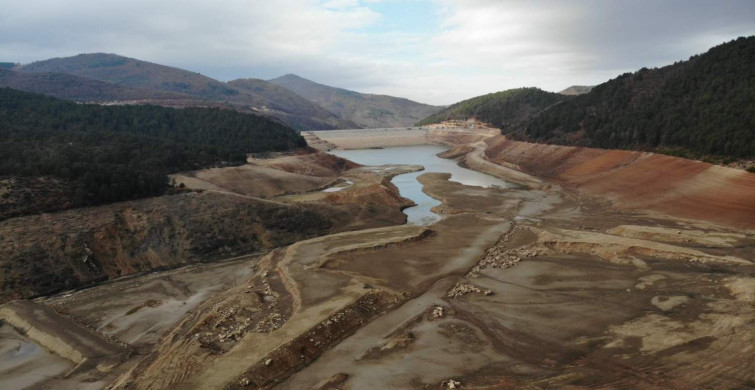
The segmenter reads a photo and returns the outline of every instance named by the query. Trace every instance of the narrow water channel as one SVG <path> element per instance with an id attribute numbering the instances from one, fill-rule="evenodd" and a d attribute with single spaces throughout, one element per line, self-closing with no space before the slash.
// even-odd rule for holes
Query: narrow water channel
<path id="1" fill-rule="evenodd" d="M 332 150 L 328 153 L 365 165 L 402 164 L 421 165 L 425 167 L 425 171 L 407 173 L 394 177 L 391 182 L 397 186 L 402 196 L 414 201 L 417 205 L 404 210 L 409 224 L 426 225 L 439 221 L 442 217 L 430 210 L 434 207 L 441 203 L 422 192 L 422 184 L 417 180 L 418 176 L 428 172 L 451 173 L 451 181 L 471 186 L 492 187 L 490 186 L 512 187 L 513 185 L 490 175 L 458 166 L 455 161 L 436 157 L 437 154 L 446 151 L 446 147 L 431 145 L 420 145 L 416 146 L 405 146 L 376 149 L 344 150 Z"/>

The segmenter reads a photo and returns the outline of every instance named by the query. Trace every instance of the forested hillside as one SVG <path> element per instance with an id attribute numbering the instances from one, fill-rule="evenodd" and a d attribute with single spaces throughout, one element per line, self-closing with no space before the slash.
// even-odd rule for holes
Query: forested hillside
<path id="1" fill-rule="evenodd" d="M 290 90 L 264 80 L 247 78 L 229 81 L 227 84 L 242 91 L 261 96 L 268 100 L 270 108 L 280 112 L 286 123 L 295 128 L 324 130 L 344 128 L 355 128 L 360 127 L 352 122 L 342 120 L 332 113 Z"/>
<path id="2" fill-rule="evenodd" d="M 462 101 L 426 118 L 417 124 L 424 125 L 442 122 L 448 120 L 464 120 L 473 118 L 500 128 L 505 129 L 558 102 L 567 99 L 567 97 L 554 93 L 543 91 L 537 88 L 518 88 L 489 94 Z"/>
<path id="3" fill-rule="evenodd" d="M 20 73 L 53 75 L 65 74 L 91 80 L 84 83 L 90 86 L 93 79 L 123 88 L 124 94 L 112 93 L 113 100 L 130 100 L 134 90 L 145 92 L 151 103 L 172 106 L 186 107 L 223 105 L 244 112 L 248 112 L 274 117 L 299 130 L 314 130 L 352 127 L 350 123 L 345 123 L 328 111 L 303 98 L 298 99 L 282 95 L 296 95 L 288 90 L 279 91 L 273 86 L 259 90 L 238 87 L 191 71 L 112 54 L 100 53 L 92 53 L 63 58 L 56 58 L 15 66 L 13 70 Z M 48 93 L 45 89 L 60 90 L 54 86 L 40 86 L 39 77 L 34 83 L 37 89 L 31 89 L 28 82 L 9 86 L 31 92 Z M 78 94 L 74 100 L 87 102 L 98 101 L 99 95 Z M 165 95 L 191 98 L 180 101 L 163 101 Z M 49 80 L 51 84 L 59 85 L 61 76 L 54 76 L 58 78 Z M 90 90 L 97 93 L 98 89 L 86 87 L 83 91 Z M 49 94 L 57 97 L 70 98 L 64 95 Z M 260 79 L 257 84 L 267 84 Z"/>
<path id="4" fill-rule="evenodd" d="M 269 81 L 269 82 L 290 90 L 333 113 L 342 120 L 352 122 L 360 127 L 369 128 L 403 127 L 413 125 L 422 119 L 440 110 L 440 107 L 420 103 L 403 98 L 384 95 L 366 94 L 320 84 L 293 74 L 289 74 Z"/>
<path id="5" fill-rule="evenodd" d="M 707 53 L 692 57 L 687 61 L 656 69 L 642 69 L 637 72 L 625 74 L 593 88 L 589 93 L 575 97 L 551 108 L 522 125 L 512 136 L 542 142 L 608 148 L 653 150 L 685 157 L 697 157 L 708 156 L 718 160 L 755 157 L 755 36 L 735 40 L 710 49 Z"/>
<path id="6" fill-rule="evenodd" d="M 228 110 L 205 108 L 189 108 L 180 110 L 148 105 L 130 106 L 106 106 L 80 104 L 6 88 L 0 88 L 0 174 L 0 198 L 0 217 L 28 213 L 22 210 L 9 211 L 15 203 L 7 200 L 17 195 L 29 203 L 36 203 L 44 211 L 112 202 L 162 194 L 168 189 L 167 173 L 213 166 L 244 164 L 248 152 L 281 151 L 307 145 L 303 138 L 287 126 L 265 118 Z M 39 187 L 37 191 L 16 194 L 13 183 L 21 183 L 21 187 Z M 53 199 L 33 199 L 40 193 L 48 193 Z"/>
<path id="7" fill-rule="evenodd" d="M 31 73 L 17 72 L 5 69 L 0 66 L 0 87 L 6 87 L 22 91 L 42 94 L 62 99 L 93 103 L 98 102 L 131 101 L 138 100 L 163 105 L 165 101 L 179 101 L 185 103 L 189 100 L 193 100 L 193 104 L 199 105 L 206 104 L 203 100 L 189 95 L 171 92 L 163 92 L 122 86 L 93 79 L 62 73 Z"/>

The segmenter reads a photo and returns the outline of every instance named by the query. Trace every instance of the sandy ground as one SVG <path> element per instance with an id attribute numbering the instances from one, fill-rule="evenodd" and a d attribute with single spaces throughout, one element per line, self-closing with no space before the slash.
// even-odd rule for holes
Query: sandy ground
<path id="1" fill-rule="evenodd" d="M 266 198 L 292 193 L 302 193 L 327 187 L 335 180 L 331 177 L 320 177 L 288 172 L 272 168 L 248 164 L 240 167 L 217 168 L 172 175 L 170 176 L 178 185 L 184 184 L 187 188 L 221 192 L 229 192 L 248 196 Z"/>
<path id="2" fill-rule="evenodd" d="M 475 188 L 448 181 L 448 175 L 430 173 L 420 176 L 425 192 L 443 203 L 435 209 L 445 217 L 429 227 L 401 225 L 336 234 L 302 241 L 259 257 L 139 277 L 47 300 L 48 304 L 85 321 L 91 327 L 135 346 L 139 354 L 126 364 L 128 371 L 110 382 L 113 388 L 144 389 L 181 388 L 388 389 L 636 388 L 640 389 L 739 388 L 755 387 L 754 329 L 755 325 L 755 235 L 723 225 L 611 207 L 607 201 L 583 196 L 546 179 L 519 172 L 520 165 L 491 163 L 478 136 L 457 136 L 464 144 L 447 154 L 463 164 L 521 184 L 518 188 Z M 383 183 L 383 168 L 351 168 L 333 177 L 335 185 L 350 184 L 340 191 L 307 193 L 275 198 L 280 202 L 396 202 L 396 193 Z"/>
<path id="3" fill-rule="evenodd" d="M 70 295 L 65 294 L 40 301 L 76 318 L 91 326 L 100 333 L 113 337 L 142 351 L 148 351 L 176 322 L 210 295 L 227 289 L 248 278 L 259 256 L 246 256 L 241 258 L 212 264 L 202 264 L 164 272 L 157 272 L 141 277 L 115 281 L 99 287 L 82 290 Z"/>

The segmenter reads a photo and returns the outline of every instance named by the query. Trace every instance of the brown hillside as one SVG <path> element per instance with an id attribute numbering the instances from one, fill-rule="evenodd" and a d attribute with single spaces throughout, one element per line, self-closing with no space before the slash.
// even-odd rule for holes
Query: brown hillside
<path id="1" fill-rule="evenodd" d="M 556 180 L 587 195 L 607 197 L 616 207 L 628 209 L 644 209 L 677 217 L 703 220 L 721 224 L 750 229 L 755 228 L 755 174 L 696 161 L 651 153 L 538 144 L 514 141 L 498 136 L 489 140 L 486 155 L 491 161 L 501 164 L 507 163 L 517 165 L 525 172 L 542 177 Z"/>
<path id="2" fill-rule="evenodd" d="M 384 207 L 372 207 L 369 211 L 358 205 L 333 206 L 325 205 L 293 205 L 209 192 L 160 197 L 55 213 L 8 219 L 0 223 L 0 302 L 75 288 L 135 273 L 201 262 L 206 262 L 269 249 L 319 235 L 358 228 L 382 226 L 398 223 L 382 217 L 389 211 Z"/>

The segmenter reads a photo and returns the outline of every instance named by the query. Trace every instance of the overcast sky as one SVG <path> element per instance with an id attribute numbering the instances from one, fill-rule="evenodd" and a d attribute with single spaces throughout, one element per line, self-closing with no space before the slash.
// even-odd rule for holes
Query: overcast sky
<path id="1" fill-rule="evenodd" d="M 212 0 L 0 0 L 0 61 L 22 62 L 94 52 L 107 52 L 191 70 L 225 81 L 242 77 L 270 79 L 290 72 L 321 83 L 365 92 L 390 94 L 432 104 L 448 104 L 477 95 L 517 87 L 534 86 L 555 92 L 571 85 L 594 85 L 628 71 L 674 63 L 738 36 L 755 35 L 755 0 L 647 0 L 525 1 L 463 0 Z"/>

